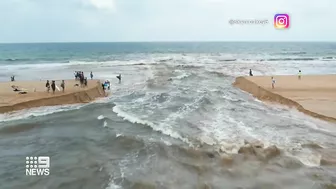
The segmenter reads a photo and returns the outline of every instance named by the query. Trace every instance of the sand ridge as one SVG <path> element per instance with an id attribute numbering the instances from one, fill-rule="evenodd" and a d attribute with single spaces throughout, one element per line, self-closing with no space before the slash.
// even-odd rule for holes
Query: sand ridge
<path id="1" fill-rule="evenodd" d="M 55 94 L 53 94 L 51 89 L 49 93 L 48 93 L 45 86 L 46 81 L 26 81 L 4 82 L 0 82 L 0 113 L 3 113 L 20 110 L 28 108 L 44 106 L 50 106 L 67 104 L 82 103 L 86 103 L 100 97 L 104 97 L 105 93 L 103 89 L 99 80 L 88 80 L 88 86 L 84 88 L 79 87 L 74 85 L 79 84 L 79 81 L 71 80 L 65 80 L 65 92 L 60 91 L 56 90 Z M 18 92 L 14 92 L 11 86 L 14 85 L 18 87 L 27 91 L 27 94 L 18 94 Z M 56 81 L 56 85 L 60 87 L 61 81 Z"/>
<path id="2" fill-rule="evenodd" d="M 300 81 L 297 76 L 273 76 L 276 80 L 275 89 L 272 89 L 271 82 L 271 76 L 237 77 L 233 85 L 245 91 L 250 93 L 260 100 L 271 101 L 297 108 L 300 111 L 314 117 L 328 121 L 336 122 L 336 75 L 311 75 L 302 77 Z"/>

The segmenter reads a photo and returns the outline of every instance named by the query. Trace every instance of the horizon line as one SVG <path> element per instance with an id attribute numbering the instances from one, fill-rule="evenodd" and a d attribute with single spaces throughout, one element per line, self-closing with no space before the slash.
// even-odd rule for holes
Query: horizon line
<path id="1" fill-rule="evenodd" d="M 75 41 L 69 42 L 63 41 L 57 42 L 58 41 L 51 42 L 53 41 L 47 42 L 0 42 L 0 44 L 47 44 L 66 43 L 336 43 L 336 41 L 223 41 L 217 40 L 219 41 Z"/>

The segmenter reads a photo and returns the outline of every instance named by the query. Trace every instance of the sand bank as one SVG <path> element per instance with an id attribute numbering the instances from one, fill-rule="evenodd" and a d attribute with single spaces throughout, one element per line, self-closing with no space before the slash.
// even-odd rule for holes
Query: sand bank
<path id="1" fill-rule="evenodd" d="M 333 122 L 336 122 L 336 75 L 312 75 L 310 76 L 303 76 L 301 80 L 298 80 L 297 76 L 273 76 L 276 80 L 275 89 L 272 89 L 271 82 L 271 76 L 238 77 L 233 85 L 243 90 L 252 94 L 260 100 L 271 101 L 297 108 L 300 111 L 314 117 Z"/>
<path id="2" fill-rule="evenodd" d="M 4 113 L 14 111 L 30 108 L 44 106 L 50 106 L 67 104 L 82 103 L 86 103 L 91 101 L 99 97 L 104 97 L 105 95 L 100 83 L 98 80 L 88 80 L 88 87 L 84 88 L 79 87 L 74 85 L 79 83 L 79 81 L 71 80 L 65 80 L 65 92 L 60 91 L 56 91 L 54 95 L 51 90 L 48 94 L 45 85 L 46 81 L 36 81 L 4 82 L 0 83 L 0 113 Z M 27 91 L 27 94 L 18 94 L 18 92 L 14 92 L 11 86 L 14 85 L 19 87 L 24 89 L 23 90 Z M 60 86 L 61 81 L 56 81 L 56 85 Z"/>

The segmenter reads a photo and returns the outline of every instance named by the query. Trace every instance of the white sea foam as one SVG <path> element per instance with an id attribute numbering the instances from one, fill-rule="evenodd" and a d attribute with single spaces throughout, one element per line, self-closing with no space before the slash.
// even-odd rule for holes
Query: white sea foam
<path id="1" fill-rule="evenodd" d="M 116 105 L 116 106 L 113 107 L 113 112 L 117 113 L 117 117 L 118 116 L 132 123 L 136 123 L 149 126 L 151 127 L 155 127 L 154 124 L 148 121 L 137 118 L 137 117 L 123 111 L 119 108 L 120 107 Z"/>
<path id="2" fill-rule="evenodd" d="M 242 147 L 244 145 L 244 141 L 242 140 L 238 140 L 232 141 L 228 140 L 226 141 L 222 141 L 220 144 L 220 150 L 223 152 L 231 154 L 237 154 L 241 146 Z"/>
<path id="3" fill-rule="evenodd" d="M 149 121 L 143 120 L 139 118 L 138 118 L 134 115 L 132 115 L 121 110 L 119 106 L 114 106 L 113 109 L 113 113 L 114 111 L 117 115 L 118 116 L 132 123 L 136 123 L 151 127 L 154 131 L 156 131 L 161 132 L 161 133 L 172 137 L 180 140 L 190 145 L 191 146 L 193 146 L 191 142 L 186 138 L 182 137 L 179 133 L 173 130 L 165 123 L 155 124 Z"/>
<path id="4" fill-rule="evenodd" d="M 79 66 L 92 65 L 100 67 L 104 67 L 119 66 L 136 66 L 151 65 L 155 65 L 156 63 L 149 59 L 145 59 L 141 60 L 124 60 L 106 61 L 71 61 L 65 65 L 70 66 Z"/>
<path id="5" fill-rule="evenodd" d="M 165 145 L 170 146 L 172 145 L 172 143 L 168 141 L 161 139 Z"/>
<path id="6" fill-rule="evenodd" d="M 145 59 L 143 60 L 126 60 L 104 61 L 72 61 L 60 63 L 54 62 L 56 63 L 46 63 L 28 64 L 24 64 L 4 65 L 0 65 L 0 70 L 14 71 L 19 70 L 45 70 L 56 69 L 65 68 L 63 69 L 72 68 L 76 68 L 88 66 L 98 68 L 114 67 L 119 66 L 137 66 L 150 65 L 157 64 L 150 59 Z"/>
<path id="7" fill-rule="evenodd" d="M 179 79 L 180 80 L 188 77 L 192 74 L 186 73 L 184 73 L 180 75 L 175 77 L 175 79 Z"/>
<path id="8" fill-rule="evenodd" d="M 287 151 L 285 154 L 288 156 L 298 159 L 300 162 L 307 166 L 312 167 L 320 166 L 320 161 L 322 157 L 321 154 L 314 152 L 308 149 L 298 149 L 291 151 Z"/>
<path id="9" fill-rule="evenodd" d="M 41 64 L 25 64 L 7 65 L 2 65 L 0 66 L 0 70 L 7 70 L 11 71 L 14 70 L 33 69 L 35 70 L 43 68 L 46 69 L 59 67 L 63 67 L 67 65 L 67 63 L 43 63 Z"/>
<path id="10" fill-rule="evenodd" d="M 96 118 L 99 120 L 101 120 L 105 118 L 103 115 L 101 115 Z"/>
<path id="11" fill-rule="evenodd" d="M 32 117 L 44 116 L 47 115 L 60 112 L 74 110 L 74 109 L 78 109 L 84 106 L 86 106 L 82 104 L 73 104 L 75 105 L 70 105 L 52 106 L 40 107 L 22 110 L 14 112 L 2 114 L 0 114 L 0 122 L 5 122 L 19 120 L 24 119 L 28 119 Z"/>
<path id="12" fill-rule="evenodd" d="M 212 138 L 206 135 L 204 135 L 200 137 L 199 136 L 199 140 L 203 143 L 205 143 L 209 145 L 215 145 L 217 142 Z"/>
<path id="13" fill-rule="evenodd" d="M 8 113 L 0 114 L 0 123 L 2 122 L 15 121 L 15 120 L 28 119 L 32 117 L 36 117 L 48 115 L 61 112 L 75 110 L 87 106 L 91 104 L 100 103 L 104 103 L 108 102 L 108 98 L 104 98 L 85 104 L 70 104 L 66 105 L 50 106 L 45 106 L 27 109 L 17 111 Z M 99 119 L 99 116 L 96 118 Z"/>
<path id="14" fill-rule="evenodd" d="M 122 187 L 118 185 L 117 185 L 112 181 L 111 181 L 108 186 L 108 187 L 105 188 L 108 189 L 122 189 Z"/>

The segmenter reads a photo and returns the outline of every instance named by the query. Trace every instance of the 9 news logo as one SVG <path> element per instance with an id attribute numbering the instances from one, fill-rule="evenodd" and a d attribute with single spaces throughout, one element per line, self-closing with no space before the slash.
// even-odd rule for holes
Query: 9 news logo
<path id="1" fill-rule="evenodd" d="M 26 175 L 33 176 L 48 176 L 50 173 L 50 169 L 49 171 L 50 165 L 50 157 L 46 156 L 40 156 L 38 157 L 26 157 Z"/>

